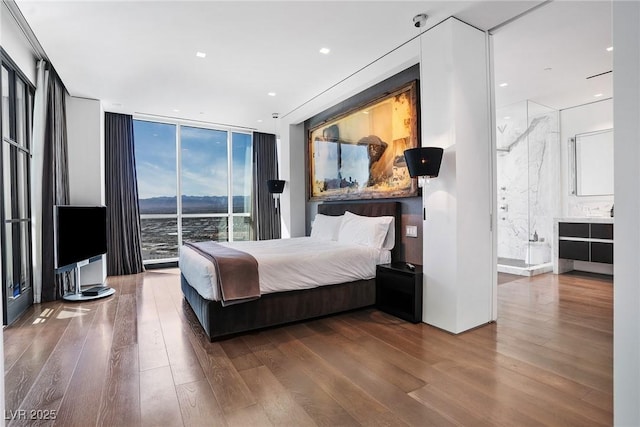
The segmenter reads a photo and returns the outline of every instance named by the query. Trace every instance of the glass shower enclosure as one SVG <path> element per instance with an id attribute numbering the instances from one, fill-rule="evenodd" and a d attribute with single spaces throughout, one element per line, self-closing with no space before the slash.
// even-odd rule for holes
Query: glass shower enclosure
<path id="1" fill-rule="evenodd" d="M 560 167 L 559 114 L 557 110 L 527 100 L 496 109 L 497 189 L 497 223 L 498 239 L 497 248 L 499 272 L 530 276 L 547 272 L 552 270 L 551 249 L 554 218 L 560 215 L 561 176 Z"/>

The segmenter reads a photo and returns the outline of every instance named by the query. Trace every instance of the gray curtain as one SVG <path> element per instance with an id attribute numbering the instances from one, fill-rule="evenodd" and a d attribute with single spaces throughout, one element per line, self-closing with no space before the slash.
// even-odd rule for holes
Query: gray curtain
<path id="1" fill-rule="evenodd" d="M 278 179 L 278 167 L 276 137 L 272 134 L 267 134 L 258 132 L 254 132 L 253 137 L 253 177 L 254 181 L 253 190 L 253 230 L 256 240 L 276 239 L 281 237 L 280 213 L 275 204 L 273 197 L 268 191 L 267 184 L 267 180 L 272 179 Z"/>
<path id="2" fill-rule="evenodd" d="M 63 205 L 69 203 L 69 190 L 66 117 L 66 105 L 65 101 L 66 89 L 54 69 L 50 67 L 48 78 L 48 90 L 46 96 L 46 110 L 43 155 L 42 199 L 42 301 L 53 301 L 61 298 L 65 292 L 71 292 L 71 284 L 67 275 L 56 275 L 54 261 L 54 234 L 53 211 L 54 205 Z"/>
<path id="3" fill-rule="evenodd" d="M 141 246 L 141 231 L 138 201 L 138 193 L 134 149 L 133 118 L 129 115 L 110 113 L 105 113 L 105 157 L 107 221 L 107 275 L 120 275 L 140 273 L 144 271 Z"/>

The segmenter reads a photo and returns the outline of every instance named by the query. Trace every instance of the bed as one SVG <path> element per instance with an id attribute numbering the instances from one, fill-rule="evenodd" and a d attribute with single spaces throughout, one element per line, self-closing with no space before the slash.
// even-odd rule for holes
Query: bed
<path id="1" fill-rule="evenodd" d="M 236 304 L 224 305 L 213 276 L 213 283 L 207 287 L 195 272 L 203 268 L 201 261 L 186 248 L 181 248 L 180 264 L 181 272 L 181 288 L 186 300 L 194 312 L 209 339 L 213 341 L 245 332 L 371 306 L 375 303 L 375 264 L 390 262 L 394 257 L 393 249 L 400 224 L 400 204 L 396 202 L 366 203 L 326 203 L 318 206 L 318 213 L 328 217 L 353 214 L 369 217 L 394 217 L 385 240 L 383 250 L 352 254 L 343 251 L 337 263 L 362 267 L 352 268 L 354 276 L 349 276 L 347 271 L 331 271 L 321 266 L 322 248 L 332 243 L 317 240 L 318 254 L 313 256 L 319 259 L 317 266 L 303 265 L 301 269 L 311 274 L 297 276 L 287 274 L 287 280 L 267 280 L 272 270 L 285 270 L 289 267 L 286 262 L 287 252 L 299 252 L 298 245 L 302 240 L 311 238 L 285 239 L 279 243 L 287 244 L 281 253 L 273 253 L 271 246 L 276 241 L 242 242 L 236 246 L 247 252 L 255 253 L 256 259 L 263 259 L 267 253 L 271 267 L 259 266 L 262 294 L 260 298 Z M 316 285 L 313 280 L 327 276 L 332 284 Z M 368 257 L 374 259 L 373 265 L 364 266 L 362 259 Z"/>

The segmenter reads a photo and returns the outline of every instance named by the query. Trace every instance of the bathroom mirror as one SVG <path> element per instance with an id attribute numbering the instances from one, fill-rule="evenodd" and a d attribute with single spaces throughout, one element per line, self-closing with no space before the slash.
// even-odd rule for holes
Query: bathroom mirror
<path id="1" fill-rule="evenodd" d="M 573 140 L 574 152 L 574 174 L 575 178 L 574 191 L 574 195 L 581 196 L 614 195 L 614 174 L 613 170 L 614 154 L 613 129 L 604 130 L 580 134 L 577 134 Z"/>

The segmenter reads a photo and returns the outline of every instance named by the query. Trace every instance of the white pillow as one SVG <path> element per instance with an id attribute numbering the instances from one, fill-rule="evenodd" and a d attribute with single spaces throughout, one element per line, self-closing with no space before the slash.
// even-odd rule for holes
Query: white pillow
<path id="1" fill-rule="evenodd" d="M 331 216 L 320 214 L 316 214 L 315 219 L 312 224 L 311 237 L 317 238 L 321 240 L 331 240 L 335 241 L 338 240 L 338 236 L 343 217 L 344 216 Z"/>
<path id="2" fill-rule="evenodd" d="M 340 228 L 338 239 L 340 243 L 357 244 L 379 249 L 383 248 L 390 226 L 393 222 L 394 218 L 390 216 L 372 217 L 360 216 L 347 211 L 344 215 Z"/>

